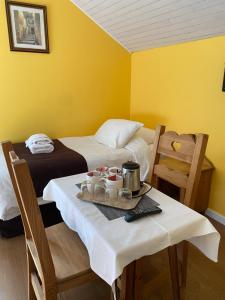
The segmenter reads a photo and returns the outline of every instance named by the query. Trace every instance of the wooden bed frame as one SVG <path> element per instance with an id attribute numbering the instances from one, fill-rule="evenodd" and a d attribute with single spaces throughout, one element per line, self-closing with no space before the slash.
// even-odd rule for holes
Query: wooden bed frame
<path id="1" fill-rule="evenodd" d="M 23 228 L 22 221 L 20 216 L 19 216 L 12 219 L 5 221 L 0 220 L 0 234 L 4 237 L 13 237 L 19 235 L 23 233 Z M 59 211 L 56 207 L 55 203 L 46 203 L 48 204 L 40 205 L 40 208 L 43 220 L 45 227 L 48 227 L 59 223 L 63 221 L 62 220 L 61 215 Z M 9 172 L 12 183 L 16 196 L 17 197 L 18 197 L 17 193 L 17 189 L 15 187 L 16 185 L 12 171 L 13 172 L 11 165 L 9 153 L 11 151 L 13 151 L 13 146 L 11 142 L 9 141 L 5 141 L 1 143 L 8 170 Z"/>

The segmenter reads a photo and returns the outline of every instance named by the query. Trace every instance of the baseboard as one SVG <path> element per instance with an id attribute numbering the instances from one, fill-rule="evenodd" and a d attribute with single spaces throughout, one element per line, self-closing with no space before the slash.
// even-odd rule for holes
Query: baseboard
<path id="1" fill-rule="evenodd" d="M 215 220 L 224 225 L 225 225 L 225 216 L 222 215 L 216 212 L 211 209 L 207 209 L 205 213 L 205 214 Z"/>

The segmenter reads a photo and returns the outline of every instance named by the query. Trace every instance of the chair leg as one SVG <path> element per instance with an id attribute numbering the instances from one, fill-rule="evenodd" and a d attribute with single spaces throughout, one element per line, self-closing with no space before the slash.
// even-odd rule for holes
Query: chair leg
<path id="1" fill-rule="evenodd" d="M 173 299 L 176 300 L 180 300 L 180 295 L 179 278 L 178 262 L 177 251 L 177 247 L 175 244 L 174 246 L 168 247 L 168 251 L 170 268 L 171 277 L 173 293 Z"/>
<path id="2" fill-rule="evenodd" d="M 26 250 L 27 254 L 27 267 L 28 283 L 28 299 L 31 300 L 35 300 L 37 299 L 32 285 L 31 278 L 31 273 L 35 271 L 36 269 L 34 264 L 33 259 L 28 248 L 28 246 Z"/>

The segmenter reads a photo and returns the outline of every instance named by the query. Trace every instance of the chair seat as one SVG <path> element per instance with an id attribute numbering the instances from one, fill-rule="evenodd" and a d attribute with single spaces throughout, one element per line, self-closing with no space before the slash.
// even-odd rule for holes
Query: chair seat
<path id="1" fill-rule="evenodd" d="M 170 169 L 173 169 L 179 171 L 183 174 L 185 175 L 189 175 L 190 169 L 190 164 L 184 162 L 171 158 L 162 158 L 159 163 L 166 166 Z M 205 157 L 202 165 L 201 170 L 204 171 L 211 169 L 212 169 L 212 165 L 208 159 L 206 158 Z"/>
<path id="2" fill-rule="evenodd" d="M 55 268 L 56 278 L 58 282 L 64 281 L 71 280 L 79 276 L 94 272 L 90 269 L 89 257 L 88 253 L 83 243 L 77 234 L 66 226 L 64 222 L 56 225 L 46 228 L 46 233 L 52 257 Z"/>

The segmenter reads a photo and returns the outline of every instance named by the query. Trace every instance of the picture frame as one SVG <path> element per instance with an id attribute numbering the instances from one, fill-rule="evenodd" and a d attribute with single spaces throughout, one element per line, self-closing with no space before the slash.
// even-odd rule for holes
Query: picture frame
<path id="1" fill-rule="evenodd" d="M 14 1 L 6 1 L 6 11 L 8 27 L 9 41 L 11 51 L 29 52 L 44 53 L 49 53 L 48 27 L 47 20 L 47 8 L 46 6 Z"/>

